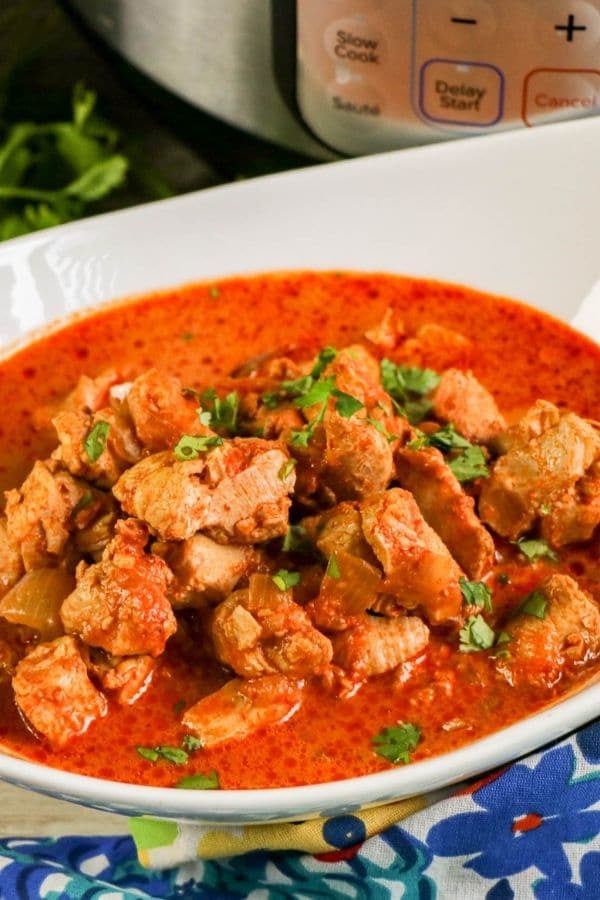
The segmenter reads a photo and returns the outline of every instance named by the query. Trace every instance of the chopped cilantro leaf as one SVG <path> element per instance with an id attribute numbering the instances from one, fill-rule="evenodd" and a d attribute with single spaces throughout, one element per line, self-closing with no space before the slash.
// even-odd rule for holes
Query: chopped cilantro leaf
<path id="1" fill-rule="evenodd" d="M 462 576 L 459 580 L 460 589 L 462 594 L 464 604 L 468 606 L 476 606 L 483 609 L 488 612 L 492 612 L 492 594 L 490 589 L 482 582 L 469 581 Z"/>
<path id="2" fill-rule="evenodd" d="M 539 509 L 541 515 L 544 516 L 550 515 L 552 511 L 552 506 L 548 504 L 541 504 L 540 508 Z"/>
<path id="3" fill-rule="evenodd" d="M 533 616 L 539 619 L 543 619 L 545 618 L 548 602 L 541 590 L 535 590 L 527 596 L 517 612 Z"/>
<path id="4" fill-rule="evenodd" d="M 488 649 L 492 647 L 495 640 L 495 636 L 494 632 L 481 615 L 469 617 L 464 627 L 460 629 L 459 636 L 460 640 L 459 649 L 462 652 L 476 652 Z"/>
<path id="5" fill-rule="evenodd" d="M 308 390 L 300 396 L 295 399 L 294 405 L 299 408 L 305 408 L 310 407 L 319 403 L 326 403 L 335 388 L 335 379 L 333 376 L 312 383 Z"/>
<path id="6" fill-rule="evenodd" d="M 281 467 L 278 473 L 278 478 L 283 481 L 285 481 L 291 473 L 297 464 L 295 458 L 289 458 Z"/>
<path id="7" fill-rule="evenodd" d="M 273 409 L 277 408 L 280 404 L 281 400 L 280 395 L 276 392 L 267 392 L 262 395 L 261 400 L 264 406 L 265 406 L 269 409 Z"/>
<path id="8" fill-rule="evenodd" d="M 85 439 L 84 446 L 88 458 L 93 462 L 97 461 L 104 451 L 106 447 L 107 439 L 110 429 L 110 423 L 100 420 L 92 428 Z"/>
<path id="9" fill-rule="evenodd" d="M 329 559 L 326 571 L 326 575 L 330 578 L 337 580 L 341 579 L 341 574 L 338 561 L 334 553 Z"/>
<path id="10" fill-rule="evenodd" d="M 385 728 L 378 734 L 372 738 L 375 752 L 389 761 L 395 764 L 401 763 L 408 764 L 412 753 L 416 748 L 421 738 L 421 732 L 418 727 L 410 723 L 406 723 Z"/>
<path id="11" fill-rule="evenodd" d="M 272 580 L 277 587 L 282 591 L 286 591 L 300 583 L 301 577 L 300 572 L 294 572 L 284 569 L 280 569 L 276 574 L 272 576 Z"/>
<path id="12" fill-rule="evenodd" d="M 203 744 L 202 740 L 190 734 L 186 734 L 183 738 L 182 743 L 182 748 L 189 753 L 192 753 L 202 748 Z"/>
<path id="13" fill-rule="evenodd" d="M 533 562 L 538 559 L 546 557 L 554 561 L 558 559 L 557 555 L 548 544 L 546 540 L 540 539 L 523 539 L 523 538 L 513 543 L 517 546 L 522 554 L 527 558 L 529 562 Z"/>
<path id="14" fill-rule="evenodd" d="M 344 418 L 349 418 L 360 409 L 364 408 L 364 404 L 356 398 L 337 389 L 332 392 L 335 399 L 335 410 Z"/>
<path id="15" fill-rule="evenodd" d="M 292 430 L 290 434 L 290 442 L 292 446 L 307 448 L 310 439 L 311 439 L 314 429 L 307 428 L 302 430 Z"/>
<path id="16" fill-rule="evenodd" d="M 211 790 L 220 789 L 220 785 L 217 771 L 213 771 L 207 774 L 198 773 L 194 775 L 186 776 L 179 781 L 174 787 L 181 789 L 204 790 Z"/>
<path id="17" fill-rule="evenodd" d="M 411 394 L 422 396 L 429 393 L 438 386 L 441 377 L 433 370 L 394 364 L 390 359 L 382 359 L 380 366 L 382 386 L 394 398 L 402 402 Z"/>
<path id="18" fill-rule="evenodd" d="M 301 553 L 311 552 L 313 548 L 304 528 L 302 525 L 290 525 L 282 543 L 282 551 L 290 553 L 298 552 Z"/>
<path id="19" fill-rule="evenodd" d="M 387 439 L 389 443 L 399 439 L 399 436 L 395 434 L 390 434 L 380 420 L 369 417 L 366 417 L 365 421 L 372 426 L 378 431 Z"/>
<path id="20" fill-rule="evenodd" d="M 167 745 L 155 747 L 155 749 L 158 754 L 166 760 L 176 765 L 183 765 L 188 761 L 189 755 L 184 749 Z"/>
<path id="21" fill-rule="evenodd" d="M 216 429 L 221 429 L 233 434 L 236 431 L 239 408 L 239 396 L 236 391 L 230 392 L 225 398 L 220 398 L 214 389 L 210 388 L 201 393 L 201 403 L 211 415 L 211 425 Z"/>
<path id="22" fill-rule="evenodd" d="M 210 296 L 213 298 L 218 298 L 220 295 L 220 291 L 218 287 L 214 286 L 212 286 L 209 291 Z"/>
<path id="23" fill-rule="evenodd" d="M 503 631 L 498 634 L 496 641 L 496 646 L 500 646 L 509 642 L 513 639 L 508 632 Z"/>
<path id="24" fill-rule="evenodd" d="M 481 477 L 489 477 L 489 471 L 486 464 L 486 459 L 482 450 L 479 446 L 471 446 L 460 455 L 449 463 L 449 467 L 453 472 L 459 482 L 463 483 Z"/>
<path id="25" fill-rule="evenodd" d="M 332 362 L 337 357 L 338 351 L 334 348 L 330 346 L 325 346 L 319 353 L 310 374 L 313 379 L 318 379 L 328 364 Z"/>
<path id="26" fill-rule="evenodd" d="M 136 750 L 139 755 L 145 759 L 152 762 L 156 762 L 161 757 L 157 749 L 148 747 L 141 746 L 137 746 Z"/>
<path id="27" fill-rule="evenodd" d="M 223 445 L 223 439 L 218 436 L 203 436 L 183 435 L 173 450 L 175 457 L 180 461 L 192 460 L 198 458 L 201 453 L 208 452 L 209 449 Z"/>
<path id="28" fill-rule="evenodd" d="M 441 429 L 428 436 L 427 440 L 428 444 L 437 448 L 446 453 L 453 449 L 461 449 L 466 450 L 473 446 L 469 441 L 457 432 L 452 424 L 448 424 Z"/>
<path id="29" fill-rule="evenodd" d="M 76 504 L 72 511 L 72 516 L 74 517 L 81 511 L 88 507 L 94 500 L 94 495 L 91 491 L 85 493 L 79 500 Z"/>

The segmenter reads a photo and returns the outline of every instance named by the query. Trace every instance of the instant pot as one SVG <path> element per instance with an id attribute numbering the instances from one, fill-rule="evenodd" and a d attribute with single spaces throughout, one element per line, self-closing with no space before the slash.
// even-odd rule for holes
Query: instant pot
<path id="1" fill-rule="evenodd" d="M 600 110 L 600 0 L 292 0 L 67 0 L 77 17 L 126 62 L 171 96 L 187 102 L 191 109 L 305 157 L 325 159 L 341 155 L 357 155 L 511 128 L 526 128 L 565 118 L 593 115 Z"/>

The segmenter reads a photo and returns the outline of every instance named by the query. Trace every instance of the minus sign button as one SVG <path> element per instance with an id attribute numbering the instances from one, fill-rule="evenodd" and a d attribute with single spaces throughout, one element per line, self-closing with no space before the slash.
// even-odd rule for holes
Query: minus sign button
<path id="1" fill-rule="evenodd" d="M 477 25 L 477 19 L 458 17 L 451 17 L 451 22 L 455 24 L 473 25 Z"/>

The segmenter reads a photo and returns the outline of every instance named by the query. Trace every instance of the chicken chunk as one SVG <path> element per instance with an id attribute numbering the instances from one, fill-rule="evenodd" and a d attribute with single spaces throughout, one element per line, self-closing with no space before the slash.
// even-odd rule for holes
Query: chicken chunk
<path id="1" fill-rule="evenodd" d="M 84 733 L 95 720 L 104 716 L 107 711 L 106 698 L 97 690 L 89 679 L 85 663 L 77 640 L 71 636 L 63 636 L 49 643 L 41 643 L 18 664 L 12 681 L 16 702 L 24 716 L 38 732 L 46 737 L 53 746 L 62 747 L 75 737 Z"/>
<path id="2" fill-rule="evenodd" d="M 264 557 L 261 551 L 249 545 L 219 544 L 205 535 L 199 533 L 181 542 L 154 544 L 153 551 L 165 559 L 175 577 L 169 596 L 175 608 L 190 607 L 202 608 L 226 598 L 236 587 L 242 578 L 257 570 L 264 562 Z"/>
<path id="3" fill-rule="evenodd" d="M 587 475 L 581 479 L 552 505 L 549 513 L 541 519 L 541 534 L 552 546 L 559 548 L 568 544 L 587 541 L 592 538 L 596 529 L 600 524 L 600 460 L 592 465 Z"/>
<path id="4" fill-rule="evenodd" d="M 320 464 L 319 480 L 333 495 L 338 501 L 360 499 L 372 493 L 384 490 L 388 486 L 393 474 L 393 452 L 387 437 L 370 424 L 366 423 L 364 416 L 355 415 L 349 418 L 344 418 L 334 410 L 328 410 L 324 420 L 325 447 Z"/>
<path id="5" fill-rule="evenodd" d="M 512 685 L 529 684 L 541 687 L 550 687 L 556 683 L 567 668 L 595 657 L 600 650 L 600 611 L 597 604 L 584 592 L 569 575 L 557 574 L 549 577 L 537 592 L 539 601 L 546 606 L 541 610 L 542 618 L 522 611 L 504 627 L 510 639 L 506 646 L 508 653 L 506 657 L 498 659 L 497 668 Z"/>
<path id="6" fill-rule="evenodd" d="M 457 369 L 448 369 L 442 375 L 438 386 L 433 397 L 434 411 L 436 418 L 454 425 L 457 431 L 470 441 L 483 444 L 487 444 L 497 435 L 506 429 L 506 422 L 499 410 L 493 397 L 471 372 L 464 372 Z"/>
<path id="7" fill-rule="evenodd" d="M 68 410 L 61 412 L 52 420 L 59 439 L 59 446 L 53 455 L 55 459 L 59 459 L 71 474 L 90 480 L 102 487 L 110 487 L 115 484 L 122 472 L 141 458 L 142 449 L 128 419 L 107 407 L 92 414 Z"/>
<path id="8" fill-rule="evenodd" d="M 18 581 L 23 574 L 24 570 L 19 544 L 10 538 L 8 533 L 7 522 L 5 518 L 0 518 L 0 597 L 4 596 Z"/>
<path id="9" fill-rule="evenodd" d="M 363 559 L 338 550 L 335 555 L 339 577 L 333 578 L 326 574 L 322 581 L 318 595 L 307 605 L 306 609 L 317 627 L 329 632 L 343 631 L 356 625 L 363 617 L 366 611 L 380 606 L 382 601 L 383 583 L 380 571 Z M 390 614 L 399 614 L 398 606 L 394 601 L 391 605 Z"/>
<path id="10" fill-rule="evenodd" d="M 393 670 L 402 663 L 420 654 L 429 643 L 429 630 L 419 617 L 413 616 L 404 616 L 393 618 L 387 618 L 364 615 L 356 626 L 334 638 L 334 662 L 361 680 Z"/>
<path id="11" fill-rule="evenodd" d="M 147 655 L 119 658 L 105 656 L 90 663 L 90 669 L 100 682 L 104 690 L 110 693 L 116 702 L 120 705 L 133 705 L 150 685 L 156 668 L 156 660 Z"/>
<path id="12" fill-rule="evenodd" d="M 93 413 L 109 405 L 110 390 L 124 379 L 115 370 L 109 370 L 94 378 L 84 375 L 80 377 L 74 389 L 63 402 L 61 409 L 89 413 Z"/>
<path id="13" fill-rule="evenodd" d="M 398 594 L 398 603 L 406 608 L 420 606 L 433 625 L 459 620 L 461 609 L 461 594 L 458 580 L 463 573 L 440 538 L 424 519 L 412 494 L 399 488 L 395 488 L 370 497 L 360 504 L 365 537 L 383 568 L 390 592 Z"/>
<path id="14" fill-rule="evenodd" d="M 197 413 L 198 401 L 184 396 L 180 379 L 154 369 L 151 369 L 134 380 L 127 395 L 127 403 L 136 434 L 141 444 L 152 453 L 167 449 L 175 445 L 183 435 L 209 435 L 213 433 L 208 427 L 201 424 Z"/>
<path id="15" fill-rule="evenodd" d="M 261 729 L 281 723 L 289 719 L 301 707 L 303 682 L 291 680 L 282 675 L 268 675 L 261 678 L 248 680 L 236 679 L 230 681 L 219 690 L 199 701 L 185 713 L 181 724 L 201 740 L 203 748 L 209 748 L 231 740 L 240 740 Z"/>
<path id="16" fill-rule="evenodd" d="M 125 511 L 146 521 L 153 531 L 163 540 L 184 540 L 201 530 L 218 542 L 255 543 L 284 535 L 288 526 L 289 495 L 293 490 L 296 475 L 283 469 L 289 458 L 282 449 L 266 441 L 255 439 L 233 439 L 194 460 L 180 462 L 168 451 L 148 457 L 125 473 L 114 488 L 114 494 L 120 501 Z"/>
<path id="17" fill-rule="evenodd" d="M 490 477 L 483 482 L 479 504 L 479 512 L 482 519 L 502 536 L 514 540 L 533 527 L 542 506 L 553 504 L 582 478 L 600 453 L 600 437 L 591 425 L 572 412 L 561 416 L 555 424 L 527 440 L 523 440 L 521 431 L 515 432 L 510 450 L 495 463 Z"/>
<path id="18" fill-rule="evenodd" d="M 61 618 L 66 631 L 80 635 L 85 643 L 105 650 L 115 656 L 144 655 L 158 656 L 163 652 L 167 638 L 176 631 L 176 621 L 166 594 L 173 576 L 163 560 L 144 551 L 148 538 L 147 530 L 142 524 L 133 520 L 123 520 L 117 524 L 115 537 L 107 547 L 100 562 L 89 566 L 81 562 L 77 569 L 77 587 L 65 600 L 61 608 Z"/>
<path id="19" fill-rule="evenodd" d="M 472 580 L 480 580 L 492 567 L 494 560 L 494 545 L 492 537 L 482 524 L 475 512 L 473 499 L 465 493 L 440 451 L 432 447 L 419 450 L 397 448 L 395 455 L 396 470 L 400 485 L 412 493 L 424 518 L 444 542 L 454 558 Z"/>
<path id="20" fill-rule="evenodd" d="M 379 361 L 363 346 L 359 344 L 347 347 L 337 353 L 335 359 L 325 368 L 324 377 L 334 376 L 337 388 L 362 402 L 367 409 L 372 409 L 380 404 L 391 413 L 390 398 L 381 383 Z"/>
<path id="21" fill-rule="evenodd" d="M 55 460 L 37 461 L 20 488 L 6 492 L 6 525 L 4 550 L 8 567 L 7 574 L 11 577 L 17 570 L 15 547 L 19 551 L 26 571 L 48 565 L 56 561 L 63 551 L 71 533 L 77 528 L 73 513 L 78 503 L 90 489 L 87 485 L 76 480 L 68 473 L 62 470 Z"/>
<path id="22" fill-rule="evenodd" d="M 309 538 L 326 558 L 342 553 L 346 553 L 366 560 L 370 562 L 375 560 L 373 553 L 364 536 L 359 506 L 357 502 L 344 502 L 319 515 L 306 518 L 302 520 L 302 525 Z"/>
<path id="23" fill-rule="evenodd" d="M 428 323 L 421 326 L 413 337 L 408 338 L 401 346 L 399 351 L 402 361 L 413 365 L 431 367 L 438 371 L 457 366 L 465 368 L 472 364 L 474 349 L 472 341 L 456 331 L 435 323 Z"/>
<path id="24" fill-rule="evenodd" d="M 217 656 L 221 662 L 229 666 L 239 675 L 249 678 L 280 672 L 291 677 L 301 677 L 324 673 L 332 658 L 331 641 L 314 628 L 305 610 L 293 601 L 289 592 L 278 590 L 268 575 L 256 574 L 250 577 L 249 589 L 236 591 L 217 607 L 213 618 L 211 631 Z"/>

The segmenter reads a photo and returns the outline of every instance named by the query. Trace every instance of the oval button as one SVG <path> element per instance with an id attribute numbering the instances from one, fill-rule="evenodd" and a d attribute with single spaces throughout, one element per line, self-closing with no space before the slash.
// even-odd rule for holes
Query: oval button
<path id="1" fill-rule="evenodd" d="M 338 113 L 363 119 L 379 118 L 383 113 L 383 105 L 380 95 L 366 82 L 362 79 L 351 79 L 343 82 L 335 80 L 328 84 L 327 91 L 332 110 Z"/>
<path id="2" fill-rule="evenodd" d="M 523 120 L 528 126 L 596 113 L 600 113 L 600 70 L 571 70 L 546 68 L 532 71 L 525 79 L 523 101 Z"/>
<path id="3" fill-rule="evenodd" d="M 330 57 L 338 63 L 355 68 L 366 69 L 379 66 L 384 62 L 385 48 L 383 37 L 380 31 L 373 27 L 366 16 L 357 15 L 351 17 L 341 18 L 330 23 L 325 30 L 324 37 L 325 46 Z"/>

